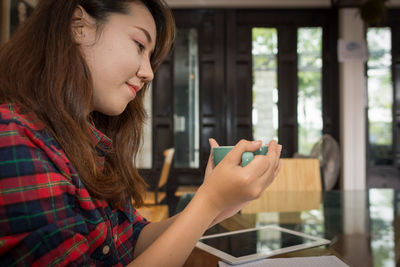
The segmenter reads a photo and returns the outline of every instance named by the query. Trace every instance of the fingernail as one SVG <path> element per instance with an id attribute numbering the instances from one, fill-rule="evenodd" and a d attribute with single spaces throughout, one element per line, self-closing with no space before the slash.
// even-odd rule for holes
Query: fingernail
<path id="1" fill-rule="evenodd" d="M 282 150 L 282 145 L 278 145 L 278 151 L 281 152 Z"/>
<path id="2" fill-rule="evenodd" d="M 255 140 L 257 141 L 252 141 L 253 146 L 254 145 L 257 145 L 262 144 L 262 141 L 260 140 Z"/>

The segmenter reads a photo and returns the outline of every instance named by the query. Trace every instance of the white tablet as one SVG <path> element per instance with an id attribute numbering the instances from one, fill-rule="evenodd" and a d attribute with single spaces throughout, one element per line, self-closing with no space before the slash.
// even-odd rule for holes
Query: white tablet
<path id="1" fill-rule="evenodd" d="M 269 257 L 271 256 L 317 246 L 329 244 L 329 240 L 309 235 L 299 232 L 272 225 L 266 226 L 212 235 L 204 236 L 197 242 L 197 247 L 206 251 L 218 257 L 222 260 L 231 264 L 237 264 Z"/>

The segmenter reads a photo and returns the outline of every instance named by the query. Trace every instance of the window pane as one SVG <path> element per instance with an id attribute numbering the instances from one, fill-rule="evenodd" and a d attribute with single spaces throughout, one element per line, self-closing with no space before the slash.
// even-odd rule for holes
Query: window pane
<path id="1" fill-rule="evenodd" d="M 367 39 L 369 52 L 368 69 L 367 73 L 368 79 L 368 122 L 370 158 L 370 163 L 379 165 L 384 164 L 392 165 L 392 116 L 393 92 L 391 66 L 392 61 L 391 54 L 391 32 L 389 28 L 369 28 L 367 32 Z"/>
<path id="2" fill-rule="evenodd" d="M 297 104 L 298 118 L 298 153 L 307 155 L 310 154 L 313 145 L 321 138 L 323 125 L 322 120 L 322 29 L 319 27 L 313 27 L 311 28 L 298 28 L 298 35 L 297 51 L 298 57 L 298 100 Z"/>
<path id="3" fill-rule="evenodd" d="M 180 168 L 199 168 L 199 78 L 198 40 L 196 29 L 179 29 L 175 43 L 174 58 L 174 143 L 175 149 L 174 166 Z"/>
<path id="4" fill-rule="evenodd" d="M 152 87 L 150 86 L 147 91 L 145 97 L 144 101 L 144 105 L 145 109 L 148 114 L 149 119 L 145 122 L 143 132 L 143 145 L 137 155 L 137 157 L 136 164 L 137 168 L 147 169 L 151 169 L 152 167 L 152 112 L 151 114 L 152 108 Z"/>
<path id="5" fill-rule="evenodd" d="M 272 139 L 278 139 L 278 109 L 277 105 L 278 101 L 277 78 L 277 57 L 278 49 L 277 30 L 274 28 L 252 28 L 252 46 L 253 68 L 253 103 L 252 112 L 253 136 L 255 140 L 262 140 L 264 144 L 268 142 Z"/>

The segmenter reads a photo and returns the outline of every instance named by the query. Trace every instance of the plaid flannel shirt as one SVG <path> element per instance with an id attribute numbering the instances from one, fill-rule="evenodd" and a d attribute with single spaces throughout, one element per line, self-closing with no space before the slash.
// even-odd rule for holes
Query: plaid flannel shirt
<path id="1" fill-rule="evenodd" d="M 107 202 L 92 198 L 82 182 L 78 174 L 54 138 L 48 134 L 39 121 L 29 114 L 19 114 L 17 106 L 10 104 L 2 104 L 0 108 L 0 266 L 94 266 L 124 266 L 133 260 L 133 251 L 140 232 L 148 222 L 138 214 L 130 202 L 122 209 L 112 209 Z M 111 140 L 93 127 L 93 137 L 102 148 L 111 147 Z M 104 161 L 104 155 L 100 155 L 98 159 Z"/>

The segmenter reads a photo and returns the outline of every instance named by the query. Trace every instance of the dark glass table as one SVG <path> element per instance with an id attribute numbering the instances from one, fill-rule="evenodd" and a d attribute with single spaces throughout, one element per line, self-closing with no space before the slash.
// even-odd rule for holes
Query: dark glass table
<path id="1" fill-rule="evenodd" d="M 275 225 L 332 240 L 329 245 L 284 254 L 274 257 L 294 257 L 334 255 L 350 266 L 400 266 L 400 190 L 386 189 L 370 189 L 366 191 L 347 191 L 311 192 L 270 192 L 263 203 L 244 210 L 230 218 L 209 229 L 205 234 L 213 234 L 265 225 Z M 197 248 L 195 248 L 184 266 L 217 266 L 218 258 Z M 177 207 L 182 207 L 191 198 L 190 194 L 182 197 Z M 271 202 L 276 206 L 270 206 Z"/>

